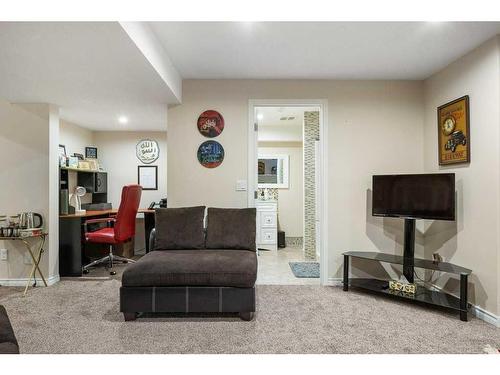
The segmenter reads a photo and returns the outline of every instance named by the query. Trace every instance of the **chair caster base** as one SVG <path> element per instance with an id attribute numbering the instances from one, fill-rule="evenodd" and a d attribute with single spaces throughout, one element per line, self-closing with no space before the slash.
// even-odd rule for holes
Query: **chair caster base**
<path id="1" fill-rule="evenodd" d="M 82 272 L 84 274 L 88 274 L 89 272 L 89 270 L 87 269 L 83 269 Z"/>
<path id="2" fill-rule="evenodd" d="M 123 313 L 124 317 L 124 320 L 127 321 L 133 321 L 137 319 L 138 314 L 136 313 L 131 313 L 125 312 Z"/>
<path id="3" fill-rule="evenodd" d="M 110 275 L 116 275 L 116 271 L 110 271 L 110 273 L 109 271 Z"/>
<path id="4" fill-rule="evenodd" d="M 254 316 L 254 312 L 240 312 L 239 315 L 240 319 L 244 320 L 245 321 L 249 321 L 253 320 Z"/>

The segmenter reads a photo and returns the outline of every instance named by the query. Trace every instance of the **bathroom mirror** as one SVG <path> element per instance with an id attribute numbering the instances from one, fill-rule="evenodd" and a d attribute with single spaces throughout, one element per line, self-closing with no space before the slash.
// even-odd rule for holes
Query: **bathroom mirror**
<path id="1" fill-rule="evenodd" d="M 289 155 L 259 155 L 258 160 L 258 188 L 289 188 Z"/>

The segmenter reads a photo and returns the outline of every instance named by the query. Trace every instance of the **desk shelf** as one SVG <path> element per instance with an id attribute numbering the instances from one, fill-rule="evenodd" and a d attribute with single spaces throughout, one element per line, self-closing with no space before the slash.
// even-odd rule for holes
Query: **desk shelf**
<path id="1" fill-rule="evenodd" d="M 61 190 L 67 190 L 67 196 L 73 193 L 73 185 L 70 192 L 70 188 L 69 181 L 70 183 L 69 172 L 71 171 L 76 172 L 77 179 L 76 186 L 82 186 L 86 189 L 86 193 L 91 194 L 91 204 L 97 204 L 108 203 L 107 188 L 107 173 L 103 171 L 88 170 L 66 167 L 60 167 L 59 174 L 59 188 L 61 194 Z M 61 196 L 60 206 L 63 199 L 68 200 L 68 198 L 62 198 Z M 60 207 L 59 212 L 62 212 L 62 207 Z"/>
<path id="2" fill-rule="evenodd" d="M 78 172 L 92 173 L 101 172 L 106 172 L 102 170 L 98 170 L 86 169 L 80 168 L 64 167 L 60 167 L 61 170 L 73 171 Z"/>

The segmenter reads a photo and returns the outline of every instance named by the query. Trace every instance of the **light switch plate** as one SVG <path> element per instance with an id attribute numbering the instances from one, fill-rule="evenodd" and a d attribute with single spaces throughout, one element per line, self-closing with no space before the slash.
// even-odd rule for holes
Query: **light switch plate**
<path id="1" fill-rule="evenodd" d="M 24 264 L 27 265 L 32 265 L 33 263 L 33 261 L 29 253 L 26 252 L 24 255 Z"/>
<path id="2" fill-rule="evenodd" d="M 8 250 L 4 248 L 5 249 L 0 249 L 0 260 L 7 260 L 8 258 Z"/>
<path id="3" fill-rule="evenodd" d="M 247 180 L 237 180 L 236 185 L 236 191 L 247 191 Z"/>

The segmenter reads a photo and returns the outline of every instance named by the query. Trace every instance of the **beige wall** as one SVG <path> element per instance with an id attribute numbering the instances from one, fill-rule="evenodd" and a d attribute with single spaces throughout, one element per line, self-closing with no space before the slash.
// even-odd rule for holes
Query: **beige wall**
<path id="1" fill-rule="evenodd" d="M 342 252 L 351 249 L 401 251 L 402 233 L 402 221 L 372 218 L 367 203 L 368 190 L 371 186 L 371 176 L 376 173 L 423 172 L 423 86 L 421 82 L 411 81 L 335 81 L 295 80 L 185 80 L 183 88 L 183 103 L 169 109 L 169 128 L 168 190 L 171 206 L 185 206 L 201 204 L 225 207 L 247 207 L 247 192 L 239 192 L 235 190 L 236 179 L 247 179 L 248 99 L 328 99 L 329 154 L 328 167 L 329 200 L 328 205 L 329 235 L 329 277 L 341 277 Z M 196 152 L 199 145 L 206 140 L 197 130 L 196 121 L 200 113 L 208 109 L 218 110 L 225 117 L 225 129 L 217 139 L 225 148 L 225 160 L 219 168 L 205 169 L 197 161 Z"/>
<path id="2" fill-rule="evenodd" d="M 62 120 L 60 122 L 60 144 L 65 145 L 67 155 L 69 156 L 75 153 L 79 153 L 85 156 L 85 147 L 94 145 L 93 134 L 91 130 L 69 122 Z"/>
<path id="3" fill-rule="evenodd" d="M 276 154 L 289 156 L 289 188 L 278 189 L 278 217 L 280 229 L 285 231 L 287 237 L 303 237 L 304 233 L 304 209 L 303 166 L 303 148 L 301 142 L 259 142 L 259 146 L 258 150 L 259 154 L 264 154 L 271 155 Z"/>
<path id="4" fill-rule="evenodd" d="M 439 252 L 446 260 L 473 269 L 470 288 L 470 301 L 497 315 L 500 313 L 500 260 L 499 247 L 500 225 L 499 213 L 500 197 L 500 115 L 499 111 L 500 95 L 500 61 L 499 38 L 497 37 L 484 44 L 472 52 L 458 60 L 425 81 L 424 89 L 425 101 L 425 146 L 424 150 L 425 170 L 429 172 L 452 172 L 456 173 L 457 193 L 457 223 L 437 222 L 428 223 L 425 238 L 425 255 L 430 258 L 433 252 Z M 470 123 L 471 161 L 470 165 L 439 167 L 437 156 L 437 134 L 436 111 L 438 106 L 464 95 L 470 95 Z M 439 284 L 457 293 L 458 282 L 445 279 Z"/>
<path id="5" fill-rule="evenodd" d="M 138 165 L 144 165 L 136 158 L 136 145 L 140 140 L 148 138 L 156 140 L 159 144 L 160 152 L 158 160 L 150 165 L 154 165 L 158 166 L 158 190 L 143 191 L 141 201 L 141 207 L 147 207 L 153 201 L 157 201 L 167 196 L 167 172 L 166 168 L 167 160 L 167 133 L 146 131 L 136 132 L 113 132 L 94 132 L 94 141 L 98 149 L 100 163 L 108 173 L 108 198 L 115 208 L 119 207 L 121 196 L 121 190 L 124 185 L 138 183 Z"/>
<path id="6" fill-rule="evenodd" d="M 123 132 L 93 132 L 93 141 L 98 148 L 98 155 L 100 163 L 108 173 L 108 199 L 112 204 L 114 208 L 118 208 L 120 203 L 122 186 L 129 184 L 136 184 L 138 181 L 138 165 L 144 165 L 136 158 L 136 145 L 140 140 L 148 138 L 158 141 L 160 150 L 159 159 L 150 165 L 158 165 L 158 190 L 152 191 L 143 190 L 140 207 L 147 208 L 152 201 L 158 202 L 161 198 L 167 197 L 167 133 L 146 131 L 136 132 Z M 138 219 L 136 230 L 136 239 L 135 246 L 136 250 L 144 248 L 143 229 L 142 219 Z"/>
<path id="7" fill-rule="evenodd" d="M 19 106 L 0 99 L 0 159 L 2 163 L 0 170 L 1 187 L 0 192 L 0 215 L 13 215 L 25 211 L 32 211 L 41 213 L 48 229 L 49 205 L 49 127 L 47 107 L 42 116 L 38 116 L 34 111 L 28 111 Z M 8 248 L 8 261 L 0 261 L 0 280 L 27 278 L 31 267 L 23 262 L 24 254 L 28 252 L 20 242 L 0 241 L 0 248 Z M 41 268 L 45 276 L 49 276 L 49 256 L 53 255 L 48 250 L 51 243 L 47 242 L 45 248 L 47 252 L 41 261 Z"/>

